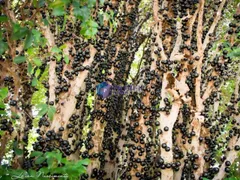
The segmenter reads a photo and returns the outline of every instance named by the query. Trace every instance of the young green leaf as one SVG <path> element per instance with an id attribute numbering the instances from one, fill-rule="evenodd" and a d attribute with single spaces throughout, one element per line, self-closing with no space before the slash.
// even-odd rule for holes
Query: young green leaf
<path id="1" fill-rule="evenodd" d="M 16 155 L 20 155 L 19 156 L 23 154 L 23 150 L 16 148 L 14 151 Z"/>
<path id="2" fill-rule="evenodd" d="M 231 57 L 240 57 L 240 48 L 237 48 L 233 50 L 228 56 Z"/>
<path id="3" fill-rule="evenodd" d="M 2 55 L 8 48 L 8 47 L 7 43 L 6 43 L 2 41 L 0 41 L 0 55 Z"/>
<path id="4" fill-rule="evenodd" d="M 34 38 L 33 34 L 30 32 L 29 31 L 25 41 L 24 48 L 24 49 L 28 49 L 31 45 Z"/>
<path id="5" fill-rule="evenodd" d="M 14 58 L 13 62 L 17 64 L 20 64 L 26 61 L 26 57 L 24 56 L 18 56 Z"/>
<path id="6" fill-rule="evenodd" d="M 96 0 L 88 0 L 88 3 L 87 4 L 89 8 L 93 8 L 95 6 L 96 2 Z"/>
<path id="7" fill-rule="evenodd" d="M 48 112 L 48 105 L 46 104 L 40 103 L 42 104 L 38 104 L 37 107 L 39 109 L 38 116 L 42 116 Z"/>
<path id="8" fill-rule="evenodd" d="M 98 25 L 96 21 L 95 23 L 95 21 L 90 19 L 87 23 L 90 27 L 98 28 Z"/>
<path id="9" fill-rule="evenodd" d="M 4 102 L 0 99 L 0 109 L 5 109 L 6 106 L 5 106 Z M 1 114 L 2 114 L 2 113 L 1 112 Z"/>
<path id="10" fill-rule="evenodd" d="M 64 59 L 65 63 L 68 64 L 69 64 L 69 60 L 70 61 L 68 56 L 66 55 L 65 54 Z"/>
<path id="11" fill-rule="evenodd" d="M 1 99 L 5 99 L 8 95 L 8 88 L 6 87 L 2 88 L 0 88 L 0 97 Z"/>
<path id="12" fill-rule="evenodd" d="M 18 24 L 14 24 L 13 27 L 13 31 L 12 38 L 13 40 L 17 40 L 23 38 L 27 35 L 29 31 L 27 27 L 22 27 Z"/>
<path id="13" fill-rule="evenodd" d="M 64 7 L 55 7 L 53 10 L 53 15 L 56 16 L 63 16 L 65 14 L 65 10 Z"/>
<path id="14" fill-rule="evenodd" d="M 31 86 L 35 87 L 37 85 L 38 81 L 36 77 L 34 77 L 32 81 Z"/>
<path id="15" fill-rule="evenodd" d="M 40 75 L 41 71 L 39 68 L 38 68 L 35 73 L 35 76 L 38 77 Z"/>
<path id="16" fill-rule="evenodd" d="M 43 163 L 46 159 L 47 158 L 40 156 L 42 157 L 38 157 L 35 162 L 35 164 L 39 164 Z"/>
<path id="17" fill-rule="evenodd" d="M 68 45 L 64 44 L 60 46 L 59 49 L 62 50 L 66 48 L 67 46 Z M 60 52 L 61 52 L 61 51 L 60 50 Z"/>
<path id="18" fill-rule="evenodd" d="M 104 0 L 100 0 L 100 5 L 103 6 L 104 4 Z"/>
<path id="19" fill-rule="evenodd" d="M 28 170 L 29 176 L 35 177 L 39 177 L 37 175 L 37 172 L 34 170 L 30 169 Z"/>
<path id="20" fill-rule="evenodd" d="M 43 152 L 38 151 L 35 151 L 31 152 L 30 158 L 31 157 L 36 157 L 44 155 L 43 154 Z"/>
<path id="21" fill-rule="evenodd" d="M 87 165 L 86 166 L 91 162 L 90 159 L 82 159 L 84 160 L 80 160 L 79 163 L 79 164 L 83 165 Z"/>
<path id="22" fill-rule="evenodd" d="M 57 61 L 60 61 L 62 58 L 62 56 L 58 54 L 59 55 L 55 55 L 55 56 L 57 59 Z"/>
<path id="23" fill-rule="evenodd" d="M 86 36 L 86 38 L 90 38 L 89 39 L 95 36 L 98 31 L 97 28 L 89 28 L 85 31 L 84 36 Z"/>
<path id="24" fill-rule="evenodd" d="M 45 26 L 48 26 L 49 24 L 48 20 L 46 18 L 42 19 L 42 20 Z"/>
<path id="25" fill-rule="evenodd" d="M 78 8 L 80 7 L 76 5 L 75 7 L 74 5 L 74 10 L 73 12 L 76 17 L 83 21 L 85 21 L 89 18 L 91 13 L 89 8 L 86 6 L 82 6 L 84 7 Z"/>
<path id="26" fill-rule="evenodd" d="M 34 40 L 36 43 L 40 41 L 41 35 L 41 34 L 38 30 L 34 29 L 33 28 L 32 33 L 34 37 Z"/>
<path id="27" fill-rule="evenodd" d="M 29 61 L 27 70 L 30 75 L 31 73 L 32 75 L 33 71 L 32 65 Z"/>
<path id="28" fill-rule="evenodd" d="M 0 18 L 0 22 L 4 22 L 8 21 L 8 17 L 5 15 L 1 15 Z"/>
<path id="29" fill-rule="evenodd" d="M 48 113 L 47 113 L 50 120 L 53 120 L 54 115 L 56 111 L 56 108 L 53 106 L 49 106 L 48 111 Z"/>
<path id="30" fill-rule="evenodd" d="M 54 160 L 55 162 L 54 158 L 50 157 L 52 158 L 48 158 L 47 160 L 48 168 L 52 168 L 54 165 Z"/>
<path id="31" fill-rule="evenodd" d="M 40 66 L 42 65 L 42 62 L 40 58 L 34 58 L 33 61 L 35 65 Z"/>
<path id="32" fill-rule="evenodd" d="M 61 51 L 61 49 L 55 46 L 51 49 L 52 54 L 53 53 L 60 53 Z"/>
<path id="33" fill-rule="evenodd" d="M 0 110 L 0 114 L 3 115 L 7 115 L 6 111 L 5 110 Z M 1 101 L 0 103 L 1 105 Z M 2 108 L 0 107 L 2 109 L 4 108 Z"/>

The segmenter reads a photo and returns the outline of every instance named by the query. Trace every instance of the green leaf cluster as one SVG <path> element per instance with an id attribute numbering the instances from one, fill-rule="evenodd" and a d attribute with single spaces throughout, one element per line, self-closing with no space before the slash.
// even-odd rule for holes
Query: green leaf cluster
<path id="1" fill-rule="evenodd" d="M 90 161 L 91 160 L 87 159 L 80 160 L 76 162 L 70 161 L 65 158 L 62 157 L 62 153 L 58 150 L 54 151 L 45 153 L 37 151 L 33 151 L 30 156 L 30 157 L 34 159 L 35 165 L 32 169 L 26 170 L 21 169 L 15 170 L 17 169 L 12 169 L 9 167 L 5 165 L 0 166 L 0 174 L 1 178 L 6 179 L 19 179 L 38 180 L 36 179 L 47 180 L 51 179 L 55 176 L 60 178 L 58 179 L 79 179 L 79 178 L 82 174 L 86 173 L 86 168 Z M 43 162 L 47 162 L 47 167 L 43 167 L 41 168 L 37 171 L 36 169 L 39 165 L 43 163 Z"/>
<path id="2" fill-rule="evenodd" d="M 53 120 L 54 115 L 56 111 L 56 108 L 53 106 L 42 103 L 41 103 L 37 105 L 38 110 L 39 108 L 38 116 L 41 117 L 46 114 L 47 114 L 50 120 Z"/>
<path id="3" fill-rule="evenodd" d="M 4 88 L 0 88 L 0 114 L 6 114 L 5 109 L 6 106 L 4 102 L 5 98 L 7 98 L 8 94 L 8 88 L 6 87 L 2 87 Z"/>

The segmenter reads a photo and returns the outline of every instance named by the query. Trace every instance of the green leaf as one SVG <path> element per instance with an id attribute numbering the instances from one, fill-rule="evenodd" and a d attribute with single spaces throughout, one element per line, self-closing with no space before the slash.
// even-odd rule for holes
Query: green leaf
<path id="1" fill-rule="evenodd" d="M 43 7 L 45 4 L 45 0 L 38 0 L 38 3 L 39 7 Z"/>
<path id="2" fill-rule="evenodd" d="M 87 38 L 91 38 L 95 36 L 98 31 L 98 25 L 95 21 L 90 19 L 90 20 L 87 21 L 82 23 L 81 26 L 81 32 L 80 30 L 81 35 L 85 36 Z"/>
<path id="3" fill-rule="evenodd" d="M 37 172 L 34 170 L 30 169 L 28 170 L 29 176 L 36 177 L 37 177 Z"/>
<path id="4" fill-rule="evenodd" d="M 86 36 L 87 38 L 91 38 L 95 36 L 98 31 L 96 28 L 89 28 L 85 31 L 84 36 Z"/>
<path id="5" fill-rule="evenodd" d="M 97 22 L 93 20 L 90 20 L 87 22 L 90 27 L 98 28 L 98 26 Z"/>
<path id="6" fill-rule="evenodd" d="M 58 174 L 64 174 L 66 171 L 64 167 L 57 167 L 51 170 L 54 175 L 55 173 Z"/>
<path id="7" fill-rule="evenodd" d="M 0 114 L 3 115 L 7 115 L 6 111 L 2 110 L 0 110 Z M 1 108 L 1 107 L 0 106 L 0 108 Z"/>
<path id="8" fill-rule="evenodd" d="M 104 20 L 104 14 L 103 13 L 99 13 L 98 16 L 99 21 L 101 26 L 105 23 L 103 22 Z"/>
<path id="9" fill-rule="evenodd" d="M 240 57 L 240 48 L 237 48 L 233 50 L 228 56 L 231 57 Z"/>
<path id="10" fill-rule="evenodd" d="M 8 88 L 6 87 L 2 88 L 0 88 L 0 97 L 1 99 L 5 99 L 8 95 Z"/>
<path id="11" fill-rule="evenodd" d="M 59 55 L 54 56 L 58 59 L 56 60 L 59 61 L 63 58 L 61 57 L 63 56 Z"/>
<path id="12" fill-rule="evenodd" d="M 58 163 L 61 163 L 62 159 L 62 154 L 60 152 L 55 154 L 55 158 L 57 159 Z"/>
<path id="13" fill-rule="evenodd" d="M 65 164 L 69 163 L 68 162 L 66 158 L 62 158 L 61 163 Z"/>
<path id="14" fill-rule="evenodd" d="M 6 106 L 5 105 L 3 101 L 0 101 L 0 107 L 1 109 L 5 109 Z M 0 98 L 0 100 L 1 100 L 1 99 Z M 1 114 L 2 114 L 2 113 L 1 112 Z"/>
<path id="15" fill-rule="evenodd" d="M 46 159 L 45 157 L 38 157 L 35 162 L 35 164 L 39 164 L 43 163 Z"/>
<path id="16" fill-rule="evenodd" d="M 0 22 L 4 22 L 8 21 L 8 17 L 5 15 L 1 15 L 0 18 Z"/>
<path id="17" fill-rule="evenodd" d="M 84 160 L 81 160 L 77 163 L 79 164 L 88 166 L 87 165 L 91 162 L 90 159 L 82 159 Z"/>
<path id="18" fill-rule="evenodd" d="M 78 6 L 74 6 L 74 12 L 73 10 L 74 15 L 80 19 L 80 20 L 85 21 L 88 19 L 89 19 L 91 13 L 89 8 L 86 6 L 84 6 L 80 8 Z"/>
<path id="19" fill-rule="evenodd" d="M 60 46 L 59 49 L 62 50 L 68 47 L 66 46 L 68 45 L 64 44 Z M 60 52 L 61 52 L 61 51 L 60 50 Z"/>
<path id="20" fill-rule="evenodd" d="M 53 15 L 56 16 L 63 16 L 65 14 L 65 10 L 64 7 L 55 7 L 53 10 Z"/>
<path id="21" fill-rule="evenodd" d="M 41 34 L 38 30 L 34 29 L 33 28 L 32 33 L 34 36 L 34 40 L 35 42 L 39 42 L 41 37 Z"/>
<path id="22" fill-rule="evenodd" d="M 62 0 L 55 0 L 54 2 L 50 3 L 49 7 L 54 8 L 64 6 L 65 2 Z"/>
<path id="23" fill-rule="evenodd" d="M 13 27 L 13 33 L 12 38 L 13 40 L 17 40 L 23 38 L 27 35 L 29 31 L 27 27 L 22 27 L 18 24 L 14 24 Z"/>
<path id="24" fill-rule="evenodd" d="M 23 154 L 23 150 L 16 148 L 14 151 L 16 155 L 20 155 L 19 156 Z"/>
<path id="25" fill-rule="evenodd" d="M 38 104 L 37 107 L 39 109 L 38 116 L 42 116 L 46 114 L 48 111 L 48 105 L 46 104 L 40 103 L 42 104 Z"/>
<path id="26" fill-rule="evenodd" d="M 8 48 L 8 47 L 7 43 L 6 43 L 2 41 L 0 41 L 0 55 L 2 55 Z"/>
<path id="27" fill-rule="evenodd" d="M 47 167 L 43 167 L 45 168 L 41 168 L 38 172 L 39 172 L 39 174 L 43 175 L 44 174 L 48 174 L 49 170 Z"/>
<path id="28" fill-rule="evenodd" d="M 48 20 L 46 18 L 42 19 L 42 20 L 45 26 L 48 26 L 49 24 Z"/>
<path id="29" fill-rule="evenodd" d="M 54 164 L 54 158 L 48 158 L 47 160 L 48 168 L 50 169 Z"/>
<path id="30" fill-rule="evenodd" d="M 35 76 L 32 81 L 31 86 L 35 87 L 37 85 L 38 81 L 38 80 Z"/>
<path id="31" fill-rule="evenodd" d="M 36 52 L 36 48 L 35 48 L 31 47 L 33 48 L 28 48 L 27 52 L 29 56 L 34 56 Z"/>
<path id="32" fill-rule="evenodd" d="M 81 168 L 74 166 L 66 166 L 65 169 L 66 167 L 66 171 L 68 174 L 69 175 L 72 177 L 80 176 L 79 175 L 79 169 Z"/>
<path id="33" fill-rule="evenodd" d="M 30 158 L 31 157 L 35 157 L 44 155 L 43 154 L 43 152 L 38 151 L 35 151 L 31 152 Z"/>
<path id="34" fill-rule="evenodd" d="M 19 177 L 23 177 L 28 175 L 27 171 L 20 169 L 9 169 L 9 175 L 10 173 L 12 177 L 15 176 Z"/>
<path id="35" fill-rule="evenodd" d="M 53 53 L 60 53 L 61 51 L 61 49 L 55 46 L 51 49 L 52 54 Z"/>
<path id="36" fill-rule="evenodd" d="M 65 63 L 68 64 L 69 64 L 69 60 L 70 61 L 68 56 L 66 55 L 65 54 L 64 59 Z"/>
<path id="37" fill-rule="evenodd" d="M 20 64 L 26 61 L 26 60 L 25 56 L 19 56 L 15 57 L 13 61 L 15 62 L 13 63 Z"/>
<path id="38" fill-rule="evenodd" d="M 53 120 L 54 115 L 56 111 L 56 108 L 53 106 L 49 106 L 48 111 L 48 116 L 50 120 Z"/>
<path id="39" fill-rule="evenodd" d="M 93 7 L 95 6 L 96 2 L 96 0 L 88 0 L 88 4 L 87 2 L 88 7 L 92 8 Z"/>
<path id="40" fill-rule="evenodd" d="M 41 71 L 40 69 L 37 69 L 35 73 L 35 76 L 38 77 L 40 75 Z"/>
<path id="41" fill-rule="evenodd" d="M 33 61 L 35 65 L 40 66 L 42 65 L 42 62 L 40 58 L 34 58 Z"/>
<path id="42" fill-rule="evenodd" d="M 34 38 L 33 34 L 30 32 L 29 31 L 25 41 L 24 49 L 28 49 L 31 45 Z"/>
<path id="43" fill-rule="evenodd" d="M 68 16 L 66 15 L 64 15 L 64 20 L 63 25 L 61 30 L 64 31 L 66 27 L 67 19 L 68 21 Z"/>
<path id="44" fill-rule="evenodd" d="M 27 70 L 29 74 L 32 74 L 33 72 L 32 64 L 29 62 L 28 65 L 28 69 Z"/>
<path id="45" fill-rule="evenodd" d="M 100 4 L 101 6 L 104 5 L 104 0 L 100 0 Z"/>

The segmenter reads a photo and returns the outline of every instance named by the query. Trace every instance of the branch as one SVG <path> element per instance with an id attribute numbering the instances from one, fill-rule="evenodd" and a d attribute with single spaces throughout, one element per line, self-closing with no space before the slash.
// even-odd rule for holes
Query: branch
<path id="1" fill-rule="evenodd" d="M 197 39 L 197 43 L 198 53 L 197 53 L 200 57 L 200 59 L 197 64 L 197 70 L 198 76 L 195 81 L 195 94 L 196 106 L 197 112 L 201 112 L 202 108 L 203 110 L 202 100 L 200 95 L 201 83 L 201 72 L 203 56 L 204 56 L 203 51 L 204 53 L 203 48 L 202 40 L 203 32 L 203 18 L 204 4 L 205 0 L 200 0 L 199 7 L 198 19 L 197 34 L 196 33 Z"/>
<path id="2" fill-rule="evenodd" d="M 51 101 L 55 101 L 55 94 L 56 80 L 57 78 L 55 72 L 56 65 L 56 61 L 50 61 L 49 66 L 49 102 Z M 42 31 L 44 35 L 48 41 L 48 48 L 50 53 L 52 47 L 55 45 L 54 36 L 51 31 L 50 28 L 51 27 L 43 26 L 42 27 Z"/>
<path id="3" fill-rule="evenodd" d="M 237 80 L 235 86 L 234 96 L 235 100 L 234 105 L 235 110 L 239 109 L 238 108 L 238 101 L 237 100 L 239 96 L 239 91 L 240 77 L 240 63 L 238 66 Z"/>
<path id="4" fill-rule="evenodd" d="M 159 0 L 154 0 L 153 3 L 153 15 L 155 23 L 159 22 L 160 20 L 158 17 L 159 6 L 158 1 Z"/>
<path id="5" fill-rule="evenodd" d="M 181 21 L 177 21 L 176 27 L 178 34 L 175 44 L 175 45 L 171 54 L 170 59 L 171 60 L 176 60 L 175 57 L 175 56 L 179 54 L 180 45 L 182 44 L 182 34 L 181 30 L 182 26 L 182 18 Z M 181 60 L 180 58 L 179 60 Z"/>
<path id="6" fill-rule="evenodd" d="M 63 105 L 61 105 L 60 110 L 60 112 L 54 116 L 54 123 L 52 123 L 51 129 L 53 129 L 56 131 L 57 131 L 59 127 L 63 126 L 67 126 L 66 125 L 69 119 L 73 113 L 75 109 L 76 104 L 76 100 L 75 96 L 78 94 L 79 94 L 81 88 L 83 87 L 84 81 L 88 74 L 88 71 L 86 70 L 81 72 L 80 72 L 74 81 L 71 81 L 71 89 L 69 95 L 66 99 L 63 99 Z M 83 66 L 87 66 L 88 64 L 90 67 L 94 59 L 94 57 L 96 53 L 96 49 L 92 46 L 90 46 L 90 56 L 89 60 L 85 61 L 83 64 Z M 63 134 L 63 139 L 67 137 L 64 137 L 65 134 Z"/>
<path id="7" fill-rule="evenodd" d="M 205 0 L 200 0 L 199 5 L 198 21 L 197 30 L 197 42 L 198 52 L 200 55 L 203 51 L 203 45 L 202 41 L 203 33 L 203 18 L 204 6 Z"/>
<path id="8" fill-rule="evenodd" d="M 194 14 L 191 18 L 189 22 L 189 27 L 188 32 L 190 36 L 191 37 L 187 40 L 189 41 L 186 41 L 186 44 L 189 45 L 191 44 L 192 37 L 192 33 L 193 25 L 197 17 L 197 15 L 199 11 L 199 9 L 197 9 Z"/>
<path id="9" fill-rule="evenodd" d="M 226 2 L 226 0 L 223 0 L 221 3 L 219 8 L 217 12 L 213 22 L 205 38 L 203 45 L 203 51 L 205 50 L 209 42 L 210 37 L 209 35 L 213 33 L 216 27 L 216 26 L 218 23 L 221 17 L 221 14 L 224 6 Z"/>
<path id="10" fill-rule="evenodd" d="M 231 165 L 238 156 L 238 151 L 235 151 L 233 148 L 228 154 L 226 159 L 222 164 L 220 168 L 219 172 L 213 179 L 213 180 L 217 180 L 224 179 L 225 173 L 226 173 L 225 170 L 225 163 L 226 161 L 230 161 L 231 163 Z M 240 139 L 239 137 L 235 145 L 240 145 Z"/>

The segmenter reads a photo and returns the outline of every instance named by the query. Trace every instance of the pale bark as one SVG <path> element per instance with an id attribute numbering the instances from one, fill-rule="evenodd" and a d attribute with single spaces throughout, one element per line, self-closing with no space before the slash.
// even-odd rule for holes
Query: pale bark
<path id="1" fill-rule="evenodd" d="M 222 1 L 219 7 L 217 12 L 216 13 L 216 17 L 215 15 L 214 20 L 205 38 L 203 45 L 203 51 L 204 51 L 209 43 L 210 36 L 208 36 L 214 32 L 217 25 L 221 17 L 222 11 L 224 6 L 226 2 L 226 0 L 222 0 Z"/>
<path id="2" fill-rule="evenodd" d="M 226 159 L 222 164 L 219 170 L 219 173 L 212 179 L 215 180 L 220 180 L 224 179 L 225 173 L 226 175 L 225 169 L 226 165 L 225 167 L 225 162 L 228 161 L 230 161 L 231 165 L 233 163 L 238 156 L 238 151 L 235 151 L 234 149 L 232 150 L 227 154 L 227 158 Z M 239 137 L 235 145 L 240 145 L 240 139 Z"/>
<path id="3" fill-rule="evenodd" d="M 56 66 L 56 62 L 55 60 L 51 60 L 49 64 L 49 102 L 53 101 L 54 103 L 55 99 L 55 88 L 57 84 L 57 79 L 55 71 Z M 42 33 L 43 32 L 44 35 L 48 41 L 47 40 L 48 44 L 48 48 L 51 53 L 51 49 L 54 47 L 55 43 L 54 38 L 54 34 L 50 31 L 50 27 L 45 26 L 41 26 L 43 27 Z"/>

